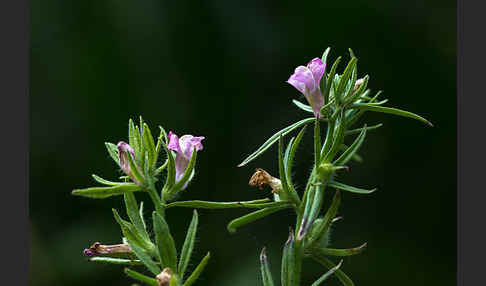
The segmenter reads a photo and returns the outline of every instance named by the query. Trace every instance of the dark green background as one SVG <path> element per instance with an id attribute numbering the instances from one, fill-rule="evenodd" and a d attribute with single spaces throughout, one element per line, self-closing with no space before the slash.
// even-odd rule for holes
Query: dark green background
<path id="1" fill-rule="evenodd" d="M 384 127 L 369 134 L 360 153 L 365 159 L 363 164 L 351 164 L 350 173 L 340 173 L 341 181 L 363 187 L 378 187 L 378 192 L 367 196 L 345 193 L 340 213 L 345 219 L 337 224 L 333 236 L 334 248 L 353 247 L 368 241 L 369 248 L 361 255 L 345 259 L 342 269 L 352 277 L 357 285 L 455 285 L 456 241 L 456 61 L 456 13 L 454 1 L 355 1 L 344 8 L 325 1 L 274 2 L 270 1 L 31 1 L 30 62 L 30 171 L 31 285 L 132 285 L 119 266 L 92 264 L 81 253 L 93 242 L 118 243 L 121 235 L 111 213 L 111 208 L 121 208 L 121 199 L 91 200 L 69 195 L 72 188 L 93 186 L 92 173 L 114 180 L 120 173 L 105 151 L 104 143 L 126 140 L 128 119 L 142 115 L 155 132 L 158 124 L 179 134 L 205 135 L 204 150 L 198 154 L 197 176 L 182 198 L 225 201 L 265 198 L 268 194 L 246 185 L 255 167 L 260 167 L 277 174 L 275 147 L 243 169 L 235 166 L 277 130 L 307 116 L 290 103 L 293 98 L 304 100 L 294 88 L 285 82 L 295 67 L 321 55 L 326 47 L 331 46 L 331 61 L 341 54 L 348 60 L 347 48 L 352 47 L 359 59 L 359 73 L 371 75 L 369 86 L 373 91 L 384 90 L 390 106 L 398 107 L 423 115 L 436 125 L 432 129 L 419 122 L 389 115 L 368 113 L 363 122 L 370 124 L 384 122 Z M 262 246 L 267 246 L 274 276 L 279 277 L 280 251 L 294 218 L 290 211 L 272 215 L 231 235 L 225 230 L 228 221 L 247 212 L 243 210 L 207 211 L 201 210 L 197 245 L 191 270 L 208 250 L 213 256 L 198 285 L 260 285 L 258 256 Z M 312 161 L 311 135 L 309 131 L 297 154 L 295 181 L 303 186 Z M 191 217 L 191 209 L 170 210 L 167 214 L 179 248 Z M 324 271 L 318 264 L 305 263 L 303 285 L 308 285 Z M 328 285 L 340 285 L 333 277 Z M 149 197 L 141 193 L 138 198 L 148 201 Z"/>

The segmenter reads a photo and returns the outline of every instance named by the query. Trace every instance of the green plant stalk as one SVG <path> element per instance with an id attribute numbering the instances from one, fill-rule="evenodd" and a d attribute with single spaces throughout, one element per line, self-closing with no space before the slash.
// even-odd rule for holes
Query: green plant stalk
<path id="1" fill-rule="evenodd" d="M 152 177 L 148 177 L 150 178 L 147 178 L 147 190 L 150 196 L 155 208 L 156 212 L 160 214 L 161 216 L 165 218 L 165 210 L 163 202 L 163 196 L 161 199 L 159 196 L 157 190 L 156 190 L 154 181 Z"/>

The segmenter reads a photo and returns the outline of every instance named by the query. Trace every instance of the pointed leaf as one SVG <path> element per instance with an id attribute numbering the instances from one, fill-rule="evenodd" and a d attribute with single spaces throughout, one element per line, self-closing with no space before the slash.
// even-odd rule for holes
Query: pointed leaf
<path id="1" fill-rule="evenodd" d="M 326 257 L 320 256 L 313 254 L 311 257 L 322 265 L 331 270 L 332 269 L 336 268 L 337 265 L 336 265 L 328 259 Z M 354 286 L 354 284 L 350 278 L 341 270 L 337 269 L 334 273 L 338 278 L 344 286 Z"/>
<path id="2" fill-rule="evenodd" d="M 154 211 L 153 214 L 153 218 L 154 230 L 156 239 L 156 243 L 160 257 L 164 267 L 168 267 L 172 269 L 177 269 L 177 255 L 174 240 L 170 234 L 169 227 L 163 217 Z"/>
<path id="3" fill-rule="evenodd" d="M 112 143 L 106 142 L 105 141 L 105 145 L 110 156 L 117 164 L 119 167 L 119 160 L 118 149 L 116 145 Z"/>
<path id="4" fill-rule="evenodd" d="M 301 102 L 297 100 L 293 99 L 292 102 L 299 108 L 305 111 L 310 113 L 314 113 L 312 107 Z"/>
<path id="5" fill-rule="evenodd" d="M 148 234 L 145 228 L 145 226 L 138 207 L 135 196 L 133 193 L 125 193 L 124 195 L 124 199 L 127 213 L 131 221 L 139 235 L 143 237 L 145 240 L 150 241 L 149 235 Z"/>
<path id="6" fill-rule="evenodd" d="M 363 128 L 359 128 L 346 131 L 345 132 L 345 136 L 349 135 L 358 134 L 362 132 L 364 128 L 363 126 Z M 383 124 L 381 123 L 367 127 L 366 128 L 367 132 L 368 131 L 372 130 L 377 129 L 383 126 Z"/>
<path id="7" fill-rule="evenodd" d="M 378 112 L 391 114 L 400 116 L 407 117 L 418 120 L 427 124 L 430 126 L 433 126 L 433 124 L 424 118 L 420 116 L 410 112 L 394 108 L 379 106 L 374 105 L 370 104 L 361 103 L 357 103 L 352 105 L 349 107 L 362 110 Z"/>
<path id="8" fill-rule="evenodd" d="M 148 157 L 148 165 L 149 169 L 153 168 L 157 159 L 156 147 L 155 146 L 153 137 L 149 128 L 147 124 L 145 123 L 144 122 L 143 135 L 143 140 Z"/>
<path id="9" fill-rule="evenodd" d="M 142 247 L 138 245 L 136 241 L 132 241 L 131 239 L 127 237 L 128 243 L 129 244 L 131 249 L 137 258 L 155 275 L 158 275 L 161 271 L 160 267 L 153 261 L 151 257 Z"/>
<path id="10" fill-rule="evenodd" d="M 196 200 L 192 201 L 179 201 L 171 203 L 166 205 L 166 208 L 177 207 L 185 207 L 201 209 L 217 209 L 240 208 L 254 208 L 258 209 L 276 206 L 286 205 L 289 203 L 286 201 L 280 201 L 270 202 L 270 199 L 266 198 L 266 199 L 250 201 L 232 202 L 218 202 L 200 201 Z"/>
<path id="11" fill-rule="evenodd" d="M 352 72 L 355 67 L 357 63 L 357 58 L 352 58 L 349 62 L 344 72 L 340 78 L 339 83 L 336 90 L 337 94 L 335 96 L 338 100 L 342 100 L 344 95 L 343 93 L 348 82 L 352 74 Z"/>
<path id="12" fill-rule="evenodd" d="M 326 80 L 326 88 L 324 93 L 325 103 L 328 102 L 329 102 L 330 96 L 331 86 L 333 85 L 333 81 L 335 77 L 337 68 L 341 59 L 341 57 L 338 57 L 335 61 Z"/>
<path id="13" fill-rule="evenodd" d="M 102 184 L 112 186 L 116 186 L 120 184 L 122 184 L 125 182 L 115 182 L 106 180 L 94 174 L 92 174 L 92 176 L 95 180 L 96 181 Z"/>
<path id="14" fill-rule="evenodd" d="M 282 203 L 282 205 L 273 207 L 269 207 L 264 209 L 258 210 L 246 215 L 233 220 L 228 224 L 227 228 L 230 233 L 234 233 L 238 227 L 240 227 L 257 220 L 271 214 L 276 212 L 287 208 L 291 208 L 293 206 L 289 203 Z"/>
<path id="15" fill-rule="evenodd" d="M 355 193 L 364 194 L 369 194 L 374 192 L 378 189 L 375 189 L 377 188 L 369 190 L 360 188 L 354 187 L 341 183 L 334 181 L 330 181 L 328 184 L 328 186 L 341 190 Z"/>
<path id="16" fill-rule="evenodd" d="M 109 257 L 93 257 L 89 259 L 89 261 L 94 262 L 106 263 L 111 264 L 123 265 L 127 265 L 134 266 L 143 265 L 143 263 L 139 260 L 126 259 Z"/>
<path id="17" fill-rule="evenodd" d="M 314 119 L 313 117 L 311 118 L 307 118 L 297 122 L 279 131 L 273 135 L 261 146 L 254 152 L 246 158 L 243 162 L 238 165 L 238 167 L 241 167 L 247 164 L 256 158 L 264 152 L 274 144 L 278 140 L 280 136 L 283 136 L 295 129 L 303 125 L 311 122 L 315 120 Z"/>
<path id="18" fill-rule="evenodd" d="M 343 260 L 341 260 L 337 266 L 331 268 L 329 271 L 322 275 L 319 279 L 314 282 L 311 286 L 318 286 L 320 285 L 335 272 L 339 269 L 342 264 Z"/>
<path id="19" fill-rule="evenodd" d="M 315 231 L 316 235 L 312 237 L 309 237 L 309 241 L 307 244 L 308 247 L 312 247 L 320 238 L 324 236 L 329 229 L 330 226 L 333 220 L 337 213 L 341 200 L 341 196 L 339 190 L 335 192 L 331 205 L 328 209 L 323 219 L 320 223 L 315 225 Z"/>
<path id="20" fill-rule="evenodd" d="M 365 243 L 360 246 L 354 248 L 344 249 L 324 248 L 316 248 L 312 249 L 312 252 L 317 252 L 325 256 L 340 256 L 338 257 L 350 256 L 359 254 L 365 250 L 367 246 L 367 243 Z"/>
<path id="21" fill-rule="evenodd" d="M 287 169 L 287 173 L 286 171 L 287 177 L 287 181 L 291 192 L 295 193 L 298 199 L 298 197 L 297 193 L 293 185 L 292 178 L 292 172 L 293 160 L 295 156 L 295 153 L 305 132 L 306 126 L 308 125 L 305 125 L 302 129 L 297 136 L 295 140 L 291 141 L 291 148 L 288 156 L 286 156 L 286 160 L 285 158 Z"/>
<path id="22" fill-rule="evenodd" d="M 264 247 L 261 252 L 260 257 L 261 268 L 261 272 L 263 283 L 264 286 L 274 286 L 273 278 L 272 277 L 269 267 L 269 265 L 266 253 L 266 248 Z"/>
<path id="23" fill-rule="evenodd" d="M 94 187 L 82 189 L 76 189 L 72 191 L 72 194 L 75 195 L 91 198 L 105 198 L 116 195 L 121 195 L 125 193 L 138 191 L 143 190 L 141 186 L 131 183 L 121 183 L 117 185 L 109 187 Z"/>
<path id="24" fill-rule="evenodd" d="M 141 173 L 139 168 L 134 161 L 132 157 L 133 156 L 125 156 L 128 158 L 130 169 L 130 171 L 138 182 L 139 182 L 143 185 L 145 183 L 145 179 L 143 175 Z"/>
<path id="25" fill-rule="evenodd" d="M 191 275 L 188 278 L 183 285 L 184 286 L 189 286 L 193 284 L 198 278 L 204 269 L 208 262 L 210 258 L 210 252 L 207 253 L 207 254 L 202 260 Z"/>
<path id="26" fill-rule="evenodd" d="M 190 259 L 194 246 L 198 223 L 198 214 L 196 210 L 194 210 L 192 220 L 189 226 L 184 243 L 182 249 L 180 256 L 178 268 L 178 272 L 181 278 L 179 279 L 183 280 L 184 275 L 185 271 Z"/>
<path id="27" fill-rule="evenodd" d="M 366 124 L 363 128 L 363 129 L 359 135 L 348 149 L 337 159 L 333 162 L 334 165 L 339 166 L 346 164 L 359 149 L 361 146 L 365 138 L 367 129 Z"/>
<path id="28" fill-rule="evenodd" d="M 152 286 L 158 286 L 157 280 L 154 278 L 149 277 L 128 268 L 125 268 L 124 270 L 125 274 L 134 279 Z"/>

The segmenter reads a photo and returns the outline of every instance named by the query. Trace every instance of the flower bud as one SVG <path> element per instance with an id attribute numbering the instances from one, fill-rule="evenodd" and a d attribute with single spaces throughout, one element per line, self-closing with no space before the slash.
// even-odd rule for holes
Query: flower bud
<path id="1" fill-rule="evenodd" d="M 264 170 L 260 168 L 257 168 L 255 173 L 252 176 L 249 182 L 250 187 L 251 186 L 255 186 L 262 190 L 265 185 L 269 185 L 272 189 L 272 193 L 277 193 L 278 195 L 282 189 L 282 185 L 280 179 L 276 178 L 272 176 Z"/>
<path id="2" fill-rule="evenodd" d="M 169 286 L 171 278 L 172 278 L 173 272 L 170 268 L 166 267 L 168 268 L 164 268 L 162 272 L 156 276 L 158 286 Z"/>
<path id="3" fill-rule="evenodd" d="M 119 161 L 122 171 L 132 179 L 134 183 L 139 184 L 140 184 L 133 174 L 130 167 L 130 164 L 128 156 L 131 156 L 134 162 L 135 162 L 135 157 L 133 148 L 128 144 L 122 141 L 117 144 L 117 146 L 119 153 Z"/>
<path id="4" fill-rule="evenodd" d="M 105 255 L 119 253 L 131 253 L 132 251 L 129 245 L 127 244 L 105 245 L 103 245 L 99 242 L 94 242 L 89 248 L 85 249 L 84 249 L 83 253 L 88 256 L 92 256 Z"/>
<path id="5" fill-rule="evenodd" d="M 317 170 L 317 174 L 320 182 L 327 182 L 331 179 L 334 174 L 335 171 L 340 169 L 344 169 L 349 170 L 349 166 L 335 166 L 330 163 L 327 163 L 323 162 L 318 166 Z"/>
<path id="6" fill-rule="evenodd" d="M 356 81 L 352 92 L 354 92 L 352 93 L 356 92 L 363 83 L 364 82 L 364 78 L 360 78 L 362 79 L 359 79 Z"/>

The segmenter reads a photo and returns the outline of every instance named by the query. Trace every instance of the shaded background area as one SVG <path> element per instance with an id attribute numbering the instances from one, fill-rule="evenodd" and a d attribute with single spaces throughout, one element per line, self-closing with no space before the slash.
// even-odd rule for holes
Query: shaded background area
<path id="1" fill-rule="evenodd" d="M 456 61 L 455 1 L 430 1 L 426 4 L 416 1 L 355 1 L 352 7 L 339 7 L 323 1 L 309 1 L 305 3 L 260 1 L 176 1 L 31 1 L 30 100 L 30 167 L 31 285 L 131 285 L 119 266 L 92 264 L 80 252 L 94 241 L 118 243 L 121 234 L 111 214 L 111 208 L 121 208 L 121 199 L 91 200 L 69 195 L 72 188 L 93 186 L 92 173 L 114 180 L 120 173 L 105 151 L 104 143 L 126 140 L 128 119 L 142 115 L 155 132 L 158 124 L 179 134 L 205 135 L 204 150 L 198 154 L 197 176 L 182 198 L 224 201 L 264 198 L 270 194 L 248 187 L 247 182 L 256 166 L 277 174 L 275 147 L 243 169 L 235 166 L 276 131 L 307 116 L 290 103 L 293 98 L 304 99 L 296 90 L 285 82 L 296 66 L 305 64 L 331 46 L 331 61 L 341 54 L 348 60 L 347 48 L 352 47 L 359 59 L 359 74 L 371 76 L 369 86 L 373 91 L 384 90 L 390 105 L 423 115 L 436 125 L 431 129 L 416 121 L 380 114 L 367 113 L 362 123 L 384 123 L 384 127 L 369 134 L 360 152 L 365 160 L 363 164 L 351 164 L 350 172 L 340 174 L 342 182 L 380 190 L 367 196 L 345 193 L 340 213 L 345 219 L 337 224 L 333 234 L 334 248 L 354 247 L 368 241 L 369 247 L 363 254 L 345 259 L 342 269 L 359 285 L 455 285 L 456 239 Z M 198 239 L 191 270 L 209 250 L 213 257 L 197 285 L 260 285 L 258 253 L 266 245 L 274 277 L 279 277 L 280 253 L 287 236 L 287 226 L 295 222 L 292 212 L 280 212 L 230 234 L 225 230 L 228 221 L 247 212 L 243 210 L 209 211 L 201 210 Z M 311 135 L 309 131 L 296 155 L 295 181 L 303 186 L 312 161 Z M 191 218 L 191 209 L 170 210 L 167 215 L 179 248 Z M 324 271 L 318 264 L 305 263 L 303 285 L 308 285 Z M 335 277 L 328 285 L 340 285 Z M 148 201 L 148 196 L 141 194 L 136 197 Z"/>

